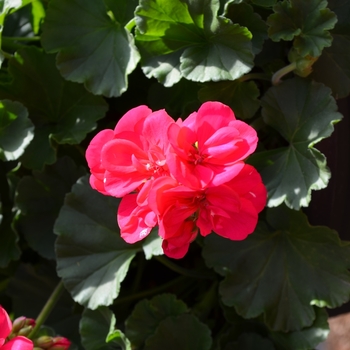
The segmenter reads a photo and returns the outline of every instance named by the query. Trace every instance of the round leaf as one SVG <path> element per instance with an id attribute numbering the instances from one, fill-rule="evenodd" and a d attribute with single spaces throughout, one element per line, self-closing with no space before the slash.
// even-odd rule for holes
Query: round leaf
<path id="1" fill-rule="evenodd" d="M 268 211 L 268 219 L 269 227 L 264 224 L 259 224 L 255 232 L 243 241 L 236 242 L 227 240 L 216 235 L 211 235 L 205 239 L 204 257 L 208 266 L 212 267 L 220 273 L 227 276 L 220 286 L 220 292 L 223 302 L 229 306 L 234 306 L 237 312 L 245 318 L 252 318 L 264 314 L 265 323 L 273 330 L 285 332 L 299 330 L 312 324 L 316 317 L 313 305 L 319 306 L 336 307 L 349 300 L 350 293 L 349 252 L 349 245 L 342 244 L 335 232 L 326 227 L 313 227 L 308 224 L 306 216 L 300 212 L 293 211 L 283 206 Z"/>
<path id="2" fill-rule="evenodd" d="M 66 196 L 65 202 L 55 223 L 54 231 L 58 236 L 56 243 L 57 267 L 58 275 L 62 278 L 65 285 L 75 301 L 91 309 L 110 305 L 119 294 L 120 286 L 126 275 L 131 261 L 137 252 L 141 250 L 139 245 L 130 245 L 124 242 L 120 236 L 116 220 L 116 214 L 120 199 L 105 196 L 90 188 L 87 177 L 83 177 L 73 187 L 72 192 Z"/>
<path id="3" fill-rule="evenodd" d="M 57 59 L 57 65 L 62 75 L 70 81 L 84 83 L 87 89 L 95 94 L 109 97 L 121 95 L 127 88 L 127 77 L 135 68 L 139 60 L 139 54 L 134 44 L 132 35 L 119 23 L 111 19 L 107 14 L 107 10 L 103 1 L 87 0 L 52 0 L 49 4 L 43 28 L 42 43 L 45 50 L 51 53 L 58 52 Z"/>

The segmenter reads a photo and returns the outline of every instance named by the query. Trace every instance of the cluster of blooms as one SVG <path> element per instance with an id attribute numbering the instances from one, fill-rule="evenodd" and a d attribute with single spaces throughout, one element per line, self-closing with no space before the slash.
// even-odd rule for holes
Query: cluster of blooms
<path id="1" fill-rule="evenodd" d="M 0 306 L 0 350 L 33 350 L 33 342 L 25 337 L 29 335 L 29 334 L 36 322 L 32 319 L 28 319 L 24 317 L 21 317 L 15 320 L 13 325 L 5 309 Z"/>
<path id="2" fill-rule="evenodd" d="M 12 323 L 6 310 L 0 306 L 0 350 L 68 350 L 71 344 L 69 340 L 63 337 L 55 337 L 43 336 L 38 338 L 33 341 L 27 338 L 35 326 L 35 320 L 22 316 L 16 319 Z"/>
<path id="3" fill-rule="evenodd" d="M 117 218 L 122 238 L 129 243 L 134 243 L 146 237 L 155 226 L 159 224 L 159 235 L 163 238 L 162 245 L 165 255 L 174 258 L 182 258 L 199 232 L 202 236 L 206 236 L 213 231 L 219 235 L 232 240 L 242 240 L 255 230 L 259 214 L 266 204 L 266 190 L 258 173 L 253 167 L 243 162 L 256 148 L 258 139 L 255 130 L 247 124 L 236 119 L 232 110 L 227 106 L 218 102 L 207 102 L 202 105 L 198 111 L 193 113 L 184 121 L 180 119 L 175 122 L 164 110 L 153 112 L 146 106 L 139 106 L 126 113 L 117 124 L 114 130 L 109 129 L 103 130 L 94 137 L 85 153 L 91 173 L 89 185 L 103 194 L 122 198 L 118 211 Z"/>

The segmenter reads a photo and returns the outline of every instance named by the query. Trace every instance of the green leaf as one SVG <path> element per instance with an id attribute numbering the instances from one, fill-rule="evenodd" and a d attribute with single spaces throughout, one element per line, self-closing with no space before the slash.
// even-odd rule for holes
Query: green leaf
<path id="1" fill-rule="evenodd" d="M 333 125 L 343 117 L 337 111 L 337 104 L 330 94 L 330 89 L 320 84 L 298 78 L 288 80 L 277 86 L 270 88 L 261 101 L 263 107 L 262 112 L 265 123 L 271 126 L 280 133 L 285 140 L 289 143 L 288 147 L 279 148 L 271 151 L 260 152 L 250 158 L 250 162 L 258 167 L 268 191 L 268 207 L 277 206 L 284 202 L 291 208 L 298 209 L 302 206 L 307 206 L 311 198 L 311 190 L 318 190 L 326 187 L 330 176 L 325 157 L 313 147 L 317 143 L 324 138 L 330 136 L 333 131 Z"/>
<path id="2" fill-rule="evenodd" d="M 160 323 L 154 334 L 147 339 L 144 350 L 162 350 L 166 349 L 171 350 L 209 350 L 211 347 L 212 341 L 210 329 L 204 324 L 199 321 L 195 316 L 188 314 L 183 314 L 176 317 L 169 317 L 162 321 Z"/>
<path id="3" fill-rule="evenodd" d="M 131 314 L 126 321 L 126 334 L 133 346 L 140 347 L 150 337 L 154 334 L 161 321 L 162 321 L 172 316 L 178 316 L 188 311 L 186 305 L 181 300 L 177 300 L 175 295 L 169 294 L 163 294 L 154 297 L 150 300 L 143 300 L 138 303 Z"/>
<path id="4" fill-rule="evenodd" d="M 0 84 L 0 97 L 19 101 L 28 109 L 30 118 L 35 126 L 34 138 L 26 150 L 21 160 L 26 167 L 40 170 L 46 164 L 54 163 L 56 158 L 52 143 L 52 140 L 60 144 L 78 144 L 85 138 L 87 133 L 93 130 L 96 126 L 96 121 L 104 116 L 107 109 L 107 105 L 103 98 L 90 94 L 83 86 L 66 81 L 61 77 L 56 68 L 54 55 L 48 55 L 34 47 L 28 47 L 20 50 L 9 62 L 9 70 L 14 79 L 10 84 Z"/>
<path id="5" fill-rule="evenodd" d="M 317 62 L 313 65 L 314 71 L 311 77 L 316 80 L 323 83 L 331 88 L 335 97 L 338 98 L 342 98 L 348 96 L 350 92 L 350 19 L 349 15 L 350 7 L 350 2 L 339 0 L 328 0 L 329 8 L 337 14 L 338 21 L 335 27 L 332 31 L 333 41 L 331 47 L 325 49 Z"/>
<path id="6" fill-rule="evenodd" d="M 286 333 L 280 332 L 270 332 L 269 337 L 284 350 L 305 350 L 314 349 L 315 347 L 326 339 L 329 333 L 328 319 L 328 315 L 325 309 L 315 308 L 316 316 L 315 322 L 311 326 L 298 331 Z"/>
<path id="7" fill-rule="evenodd" d="M 158 227 L 154 228 L 153 228 L 151 232 L 146 238 L 143 242 L 143 249 L 145 256 L 146 259 L 148 260 L 152 258 L 152 256 L 156 256 L 163 255 L 162 243 L 162 239 L 158 234 Z"/>
<path id="8" fill-rule="evenodd" d="M 178 0 L 171 1 L 159 0 L 142 0 L 135 13 L 137 26 L 136 35 L 136 40 L 142 54 L 142 66 L 148 77 L 155 77 L 167 86 L 171 86 L 180 80 L 181 76 L 193 81 L 202 82 L 206 81 L 233 80 L 238 78 L 250 70 L 253 65 L 253 56 L 251 42 L 252 35 L 248 29 L 233 23 L 225 18 L 216 16 L 220 5 L 217 1 L 200 0 L 196 1 L 186 0 L 182 1 Z"/>
<path id="9" fill-rule="evenodd" d="M 113 312 L 106 307 L 101 307 L 96 310 L 84 309 L 80 323 L 80 331 L 82 342 L 82 344 L 86 350 L 111 350 L 113 349 L 132 350 L 126 338 L 125 345 L 118 346 L 123 338 L 122 333 L 118 330 L 114 330 L 116 321 Z M 117 338 L 120 333 L 120 339 Z"/>
<path id="10" fill-rule="evenodd" d="M 90 187 L 87 177 L 83 177 L 73 186 L 72 193 L 66 195 L 65 203 L 60 212 L 55 224 L 54 231 L 58 236 L 56 243 L 57 267 L 58 274 L 63 280 L 65 286 L 75 301 L 91 309 L 110 305 L 119 294 L 120 286 L 126 275 L 131 261 L 137 252 L 141 250 L 139 245 L 131 245 L 124 242 L 120 236 L 116 220 L 116 213 L 120 200 L 115 198 L 102 195 Z"/>
<path id="11" fill-rule="evenodd" d="M 328 30 L 332 29 L 337 21 L 336 15 L 328 9 L 326 0 L 312 0 L 308 1 L 300 0 L 286 0 L 279 2 L 274 6 L 274 13 L 267 18 L 267 23 L 270 27 L 268 31 L 270 38 L 275 41 L 285 40 L 290 41 L 294 39 L 293 45 L 300 55 L 304 57 L 308 55 L 315 57 L 321 56 L 323 48 L 331 46 L 332 41 L 332 37 Z"/>
<path id="12" fill-rule="evenodd" d="M 198 93 L 198 97 L 201 102 L 210 101 L 219 101 L 230 106 L 238 119 L 248 119 L 254 116 L 260 106 L 260 101 L 257 99 L 260 93 L 256 83 L 252 81 L 248 82 L 242 82 L 238 80 L 233 82 L 229 82 L 207 83 Z"/>
<path id="13" fill-rule="evenodd" d="M 277 0 L 252 0 L 252 3 L 259 6 L 266 7 L 271 7 L 275 4 Z"/>
<path id="14" fill-rule="evenodd" d="M 32 20 L 32 24 L 33 32 L 36 34 L 40 33 L 41 25 L 46 15 L 44 7 L 41 1 L 39 0 L 33 0 L 31 4 L 32 10 L 31 8 Z"/>
<path id="15" fill-rule="evenodd" d="M 122 24 L 108 17 L 104 1 L 86 0 L 51 0 L 48 7 L 47 14 L 43 27 L 42 44 L 45 50 L 50 53 L 57 52 L 57 66 L 61 74 L 68 80 L 83 83 L 87 89 L 95 94 L 109 97 L 121 95 L 127 88 L 127 77 L 135 68 L 139 60 L 139 55 L 134 43 L 132 35 L 124 28 Z"/>
<path id="16" fill-rule="evenodd" d="M 34 127 L 28 116 L 28 111 L 21 103 L 4 100 L 0 102 L 0 159 L 5 161 L 16 160 L 23 154 L 25 149 L 34 137 L 34 132 L 33 134 Z"/>
<path id="17" fill-rule="evenodd" d="M 275 350 L 275 348 L 271 342 L 271 341 L 255 333 L 244 333 L 238 338 L 236 342 L 231 343 L 231 346 L 229 343 L 223 350 L 237 349 L 244 350 Z"/>
<path id="18" fill-rule="evenodd" d="M 134 13 L 137 6 L 139 2 L 138 0 L 117 0 L 119 1 L 111 0 L 104 0 L 105 3 L 108 9 L 111 10 L 114 16 L 115 20 L 124 26 L 131 20 L 134 18 Z"/>
<path id="19" fill-rule="evenodd" d="M 312 325 L 316 317 L 314 305 L 318 306 L 337 307 L 349 300 L 350 291 L 349 254 L 349 245 L 342 244 L 335 232 L 326 227 L 316 226 L 310 226 L 305 215 L 299 212 L 281 206 L 267 211 L 267 219 L 269 226 L 263 223 L 258 224 L 256 231 L 245 240 L 237 242 L 228 240 L 215 235 L 211 235 L 205 239 L 205 246 L 203 252 L 204 259 L 209 267 L 213 267 L 217 272 L 227 276 L 220 286 L 220 292 L 224 304 L 235 307 L 237 313 L 246 318 L 252 318 L 263 314 L 265 323 L 271 330 L 284 332 L 301 330 Z"/>
<path id="20" fill-rule="evenodd" d="M 18 240 L 18 236 L 14 230 L 12 224 L 11 218 L 5 217 L 0 213 L 0 233 L 1 231 L 0 240 L 0 268 L 6 268 L 10 262 L 14 260 L 18 260 L 20 256 L 21 252 L 17 244 Z"/>
<path id="21" fill-rule="evenodd" d="M 264 42 L 267 37 L 267 26 L 265 23 L 257 13 L 254 13 L 253 7 L 243 2 L 237 4 L 233 3 L 229 4 L 226 9 L 225 16 L 229 18 L 233 23 L 237 23 L 242 26 L 247 27 L 252 34 L 252 42 L 253 50 L 254 54 L 258 54 L 261 50 Z"/>
<path id="22" fill-rule="evenodd" d="M 55 259 L 54 244 L 56 237 L 53 233 L 53 226 L 63 203 L 65 194 L 71 190 L 71 188 L 78 178 L 85 174 L 85 170 L 81 167 L 77 167 L 73 161 L 67 157 L 63 157 L 57 161 L 54 165 L 46 167 L 44 171 L 34 171 L 32 176 L 26 176 L 21 179 L 17 189 L 16 204 L 21 211 L 17 223 L 17 228 L 24 236 L 30 247 L 44 257 L 48 259 Z"/>

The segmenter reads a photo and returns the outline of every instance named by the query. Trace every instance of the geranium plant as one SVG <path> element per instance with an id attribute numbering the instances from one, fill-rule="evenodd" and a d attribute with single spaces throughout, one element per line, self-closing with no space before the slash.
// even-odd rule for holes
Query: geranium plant
<path id="1" fill-rule="evenodd" d="M 326 158 L 317 148 L 317 143 L 330 136 L 343 116 L 338 112 L 337 101 L 350 94 L 350 3 L 333 0 L 7 0 L 0 2 L 0 210 L 0 297 L 2 329 L 0 347 L 9 350 L 15 341 L 24 349 L 97 349 L 286 350 L 314 349 L 328 335 L 327 310 L 341 306 L 350 300 L 349 245 L 330 227 L 310 225 L 305 209 L 313 203 L 313 192 L 328 187 L 331 173 Z"/>

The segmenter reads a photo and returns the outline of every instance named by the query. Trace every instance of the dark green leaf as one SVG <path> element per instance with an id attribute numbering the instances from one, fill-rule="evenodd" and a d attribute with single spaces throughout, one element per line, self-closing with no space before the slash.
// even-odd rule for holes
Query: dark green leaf
<path id="1" fill-rule="evenodd" d="M 337 307 L 349 300 L 350 293 L 349 252 L 349 245 L 342 244 L 335 232 L 326 227 L 317 226 L 313 227 L 308 224 L 306 216 L 300 212 L 282 206 L 268 210 L 267 217 L 270 227 L 262 223 L 258 225 L 256 231 L 245 240 L 237 242 L 228 240 L 215 235 L 211 235 L 205 239 L 204 257 L 208 266 L 212 267 L 218 272 L 226 276 L 220 287 L 220 292 L 223 302 L 229 306 L 234 306 L 238 314 L 246 318 L 252 318 L 263 314 L 266 325 L 272 330 L 285 332 L 301 330 L 312 325 L 316 317 L 314 305 L 324 307 Z"/>
<path id="2" fill-rule="evenodd" d="M 275 4 L 277 0 L 252 0 L 253 4 L 264 7 L 271 7 Z"/>
<path id="3" fill-rule="evenodd" d="M 30 118 L 35 126 L 35 132 L 34 139 L 26 150 L 21 160 L 25 166 L 36 169 L 41 169 L 45 163 L 49 164 L 55 162 L 55 153 L 51 145 L 52 140 L 62 144 L 74 144 L 79 143 L 85 138 L 87 133 L 93 130 L 96 126 L 96 121 L 104 116 L 107 109 L 107 104 L 101 97 L 93 96 L 82 86 L 66 81 L 61 77 L 56 68 L 54 55 L 48 55 L 33 46 L 19 50 L 17 55 L 9 61 L 9 69 L 13 79 L 12 83 L 0 85 L 0 97 L 20 101 L 28 109 Z"/>
<path id="4" fill-rule="evenodd" d="M 119 331 L 114 331 L 116 320 L 114 314 L 106 307 L 101 307 L 94 311 L 87 309 L 84 310 L 80 323 L 80 331 L 82 342 L 82 344 L 86 350 L 110 350 L 114 349 L 131 350 L 130 344 L 126 341 L 126 346 L 117 346 L 119 341 L 115 332 L 119 332 L 123 334 Z M 115 339 L 108 339 L 113 338 Z"/>
<path id="5" fill-rule="evenodd" d="M 131 245 L 124 242 L 120 236 L 116 220 L 116 213 L 120 200 L 112 197 L 105 196 L 90 188 L 87 177 L 83 177 L 73 186 L 72 193 L 66 195 L 65 203 L 55 224 L 54 231 L 58 236 L 56 243 L 57 267 L 58 275 L 62 278 L 65 285 L 75 301 L 91 309 L 110 305 L 119 294 L 120 286 L 126 275 L 131 261 L 137 252 L 141 250 L 140 245 Z"/>
<path id="6" fill-rule="evenodd" d="M 60 159 L 52 166 L 47 166 L 43 172 L 34 171 L 32 176 L 23 177 L 18 185 L 16 203 L 21 212 L 17 224 L 19 231 L 23 233 L 30 247 L 47 259 L 55 259 L 54 244 L 56 237 L 53 233 L 53 227 L 60 209 L 63 204 L 65 194 L 71 190 L 71 188 L 78 178 L 84 175 L 85 171 L 82 167 L 78 168 L 70 158 L 65 157 Z"/>
<path id="7" fill-rule="evenodd" d="M 134 18 L 134 15 L 135 9 L 139 2 L 138 0 L 117 0 L 119 1 L 111 0 L 104 0 L 105 3 L 108 9 L 112 11 L 115 19 L 122 25 L 125 26 L 128 22 Z"/>
<path id="8" fill-rule="evenodd" d="M 332 31 L 333 40 L 331 48 L 326 48 L 320 58 L 313 66 L 314 70 L 312 77 L 316 80 L 325 84 L 331 88 L 335 97 L 340 98 L 346 97 L 350 92 L 350 15 L 350 5 L 349 1 L 335 0 L 328 1 L 330 9 L 336 13 L 338 21 L 335 27 Z"/>
<path id="9" fill-rule="evenodd" d="M 314 323 L 309 327 L 303 329 L 299 331 L 286 333 L 280 332 L 270 332 L 269 337 L 284 350 L 305 350 L 314 349 L 315 347 L 326 339 L 329 333 L 328 318 L 327 312 L 323 309 L 315 308 L 316 318 Z"/>
<path id="10" fill-rule="evenodd" d="M 4 100 L 0 102 L 0 159 L 5 161 L 16 160 L 22 155 L 25 149 L 34 137 L 34 132 L 33 134 L 34 127 L 28 116 L 28 111 L 21 103 Z"/>
<path id="11" fill-rule="evenodd" d="M 160 322 L 172 316 L 177 316 L 187 312 L 187 306 L 180 300 L 176 299 L 175 295 L 169 294 L 163 294 L 155 297 L 150 300 L 143 300 L 138 303 L 129 317 L 126 321 L 126 334 L 132 343 L 133 346 L 142 346 L 147 339 L 155 333 Z"/>
<path id="12" fill-rule="evenodd" d="M 212 341 L 210 329 L 204 324 L 199 321 L 195 316 L 188 314 L 181 314 L 183 315 L 168 317 L 160 322 L 154 334 L 149 337 L 146 341 L 146 344 L 143 350 L 165 350 L 163 349 L 172 350 L 209 350 L 211 347 Z"/>
<path id="13" fill-rule="evenodd" d="M 256 54 L 260 52 L 264 41 L 267 37 L 267 27 L 265 23 L 257 13 L 254 13 L 253 7 L 243 2 L 238 4 L 232 3 L 226 8 L 225 16 L 232 20 L 233 23 L 237 23 L 242 26 L 247 27 L 252 34 L 252 38 L 253 52 Z"/>
<path id="14" fill-rule="evenodd" d="M 336 101 L 330 95 L 331 91 L 323 85 L 298 78 L 288 80 L 277 86 L 270 88 L 261 101 L 263 107 L 262 112 L 265 123 L 276 129 L 289 144 L 289 147 L 279 148 L 275 150 L 258 153 L 250 158 L 260 171 L 269 193 L 268 206 L 277 206 L 284 201 L 290 208 L 298 209 L 302 206 L 307 206 L 311 198 L 311 190 L 326 188 L 330 176 L 325 157 L 312 146 L 333 132 L 333 125 L 343 117 L 337 111 Z"/>
<path id="15" fill-rule="evenodd" d="M 18 236 L 14 230 L 10 218 L 4 218 L 2 214 L 0 214 L 0 233 L 1 231 L 0 240 L 0 268 L 6 268 L 10 262 L 10 261 L 19 259 L 21 252 L 17 244 L 18 240 Z"/>
<path id="16" fill-rule="evenodd" d="M 233 82 L 227 82 L 209 83 L 199 91 L 198 96 L 201 102 L 210 101 L 219 101 L 228 105 L 232 108 L 237 118 L 242 119 L 248 119 L 254 116 L 254 115 L 260 106 L 260 101 L 258 100 L 259 92 L 257 85 L 253 81 L 247 82 L 241 82 L 237 80 Z"/>
<path id="17" fill-rule="evenodd" d="M 121 23 L 112 20 L 107 14 L 107 9 L 103 1 L 87 0 L 51 0 L 47 11 L 47 15 L 43 26 L 42 43 L 45 50 L 51 53 L 58 52 L 57 59 L 57 65 L 61 73 L 67 80 L 84 83 L 87 89 L 95 94 L 102 95 L 109 97 L 121 95 L 127 88 L 127 77 L 135 68 L 139 60 L 139 55 L 134 43 L 132 35 L 125 29 Z M 127 8 L 125 0 L 122 7 Z"/>
<path id="18" fill-rule="evenodd" d="M 181 76 L 190 80 L 202 82 L 207 81 L 234 80 L 250 70 L 253 64 L 253 58 L 251 42 L 252 35 L 247 28 L 234 24 L 224 17 L 216 17 L 220 4 L 216 1 L 201 0 L 197 1 L 187 0 L 183 1 L 175 0 L 171 2 L 163 0 L 142 0 L 136 11 L 136 21 L 137 25 L 136 38 L 137 42 L 140 47 L 143 58 L 143 68 L 148 77 L 155 77 L 167 86 L 171 86 L 180 80 Z"/>
<path id="19" fill-rule="evenodd" d="M 255 333 L 243 333 L 237 340 L 237 341 L 227 345 L 223 350 L 237 349 L 242 350 L 275 350 L 275 348 L 271 342 L 271 341 Z M 297 349 L 300 350 L 302 349 Z"/>
<path id="20" fill-rule="evenodd" d="M 290 41 L 294 39 L 293 45 L 300 55 L 304 57 L 308 55 L 315 57 L 321 56 L 323 48 L 331 46 L 332 41 L 332 37 L 328 30 L 332 29 L 337 21 L 336 15 L 328 9 L 326 0 L 311 0 L 307 1 L 301 0 L 286 0 L 279 2 L 274 6 L 274 14 L 269 16 L 267 23 L 270 27 L 268 31 L 270 38 L 275 41 L 285 40 Z"/>

